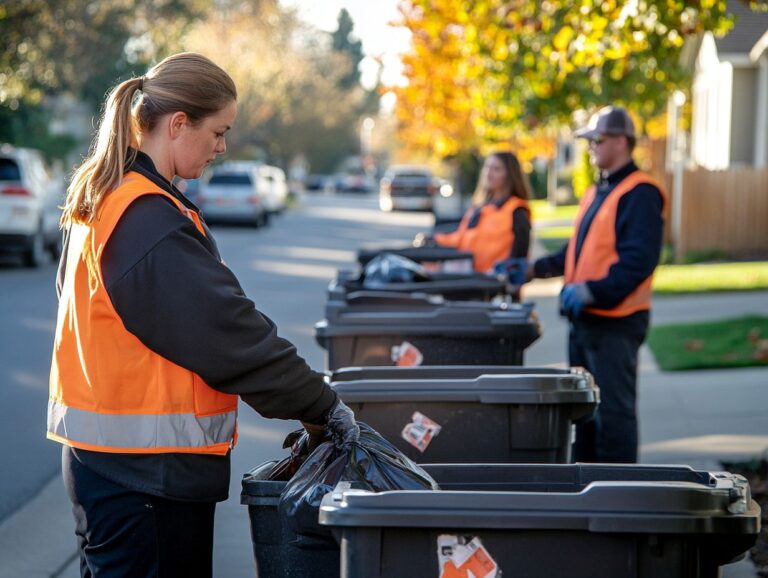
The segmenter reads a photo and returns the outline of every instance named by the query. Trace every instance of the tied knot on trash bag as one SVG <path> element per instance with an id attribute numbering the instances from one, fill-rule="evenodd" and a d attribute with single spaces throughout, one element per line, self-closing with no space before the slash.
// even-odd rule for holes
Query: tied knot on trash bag
<path id="1" fill-rule="evenodd" d="M 405 257 L 391 253 L 384 253 L 373 258 L 364 268 L 362 277 L 363 287 L 367 289 L 377 289 L 392 283 L 404 283 L 430 281 L 430 275 L 422 265 Z"/>
<path id="2" fill-rule="evenodd" d="M 285 442 L 292 447 L 291 454 L 275 466 L 269 479 L 288 481 L 279 501 L 279 512 L 282 519 L 297 536 L 296 545 L 308 548 L 335 544 L 330 529 L 318 523 L 319 508 L 323 497 L 334 489 L 339 482 L 349 482 L 352 488 L 377 492 L 392 490 L 439 490 L 438 485 L 427 473 L 365 423 L 357 422 L 360 430 L 359 437 L 350 443 L 336 443 L 333 432 L 329 430 L 326 440 L 310 453 L 309 446 L 309 435 L 302 430 L 288 435 Z"/>
<path id="3" fill-rule="evenodd" d="M 356 422 L 353 411 L 338 398 L 336 403 L 329 414 L 326 426 L 326 431 L 329 432 L 331 439 L 339 446 L 345 447 L 359 439 L 360 431 L 359 425 Z"/>

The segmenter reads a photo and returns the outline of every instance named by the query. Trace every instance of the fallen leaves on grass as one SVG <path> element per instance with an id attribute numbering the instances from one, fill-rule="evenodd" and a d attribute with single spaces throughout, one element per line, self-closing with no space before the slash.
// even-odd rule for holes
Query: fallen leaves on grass
<path id="1" fill-rule="evenodd" d="M 699 339 L 689 339 L 685 341 L 684 346 L 687 351 L 699 351 L 703 349 L 704 345 L 704 341 Z"/>
<path id="2" fill-rule="evenodd" d="M 768 339 L 759 339 L 756 344 L 756 348 L 753 357 L 756 360 L 762 362 L 768 362 Z"/>

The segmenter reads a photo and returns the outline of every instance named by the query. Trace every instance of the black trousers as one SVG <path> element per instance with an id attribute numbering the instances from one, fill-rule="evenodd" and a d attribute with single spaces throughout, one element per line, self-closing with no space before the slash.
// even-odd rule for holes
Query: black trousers
<path id="1" fill-rule="evenodd" d="M 212 574 L 213 537 L 215 502 L 186 502 L 170 500 L 131 490 L 105 479 L 83 465 L 68 451 L 63 451 L 62 466 L 64 481 L 73 506 L 82 578 L 210 578 Z"/>
<path id="2" fill-rule="evenodd" d="M 574 461 L 597 463 L 636 463 L 638 455 L 638 425 L 636 413 L 636 390 L 638 353 L 647 333 L 647 323 L 630 331 L 619 323 L 614 327 L 608 322 L 598 324 L 577 320 L 571 322 L 569 338 L 569 360 L 571 365 L 584 367 L 591 373 L 600 389 L 600 404 L 594 418 L 576 426 L 576 440 L 573 447 Z"/>

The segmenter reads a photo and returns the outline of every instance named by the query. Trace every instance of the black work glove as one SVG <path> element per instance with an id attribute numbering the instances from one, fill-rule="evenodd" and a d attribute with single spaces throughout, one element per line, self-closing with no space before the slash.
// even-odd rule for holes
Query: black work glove
<path id="1" fill-rule="evenodd" d="M 325 441 L 326 433 L 326 427 L 322 425 L 312 424 L 302 422 L 302 424 L 309 437 L 307 441 L 307 449 L 310 454 L 322 443 Z"/>
<path id="2" fill-rule="evenodd" d="M 357 425 L 353 411 L 338 398 L 337 404 L 330 411 L 327 423 L 327 427 L 335 440 L 342 445 L 346 445 L 358 441 L 360 434 L 359 426 Z"/>
<path id="3" fill-rule="evenodd" d="M 337 401 L 328 412 L 327 417 L 326 425 L 313 424 L 302 422 L 303 427 L 309 436 L 308 447 L 310 453 L 322 443 L 330 438 L 341 445 L 346 445 L 359 439 L 359 428 L 356 424 L 353 411 L 338 398 Z"/>

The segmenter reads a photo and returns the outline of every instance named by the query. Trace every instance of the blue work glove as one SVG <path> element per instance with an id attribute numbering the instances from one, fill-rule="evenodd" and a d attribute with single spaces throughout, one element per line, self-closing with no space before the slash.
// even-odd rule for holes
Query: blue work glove
<path id="1" fill-rule="evenodd" d="M 522 286 L 527 280 L 528 260 L 525 258 L 511 258 L 506 260 L 496 262 L 491 273 L 498 277 L 505 277 L 508 283 L 513 286 Z"/>
<path id="2" fill-rule="evenodd" d="M 579 317 L 584 307 L 593 303 L 594 299 L 587 285 L 583 283 L 569 284 L 564 287 L 560 294 L 560 305 L 561 313 L 566 316 L 573 319 Z"/>

